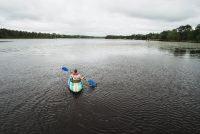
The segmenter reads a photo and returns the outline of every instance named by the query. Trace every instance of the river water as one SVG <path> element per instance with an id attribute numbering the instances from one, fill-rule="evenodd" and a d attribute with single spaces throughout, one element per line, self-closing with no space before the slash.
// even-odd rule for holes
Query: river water
<path id="1" fill-rule="evenodd" d="M 156 133 L 168 134 L 179 133 L 190 134 L 200 133 L 200 44 L 147 41 L 122 40 L 86 39 L 36 39 L 25 40 L 18 39 L 16 40 L 1 40 L 0 45 L 0 134 L 73 134 L 90 133 L 94 134 L 129 133 L 145 134 Z M 86 78 L 95 80 L 99 85 L 93 89 L 87 87 L 78 95 L 73 95 L 67 88 L 67 74 L 61 70 L 62 65 L 72 69 L 77 68 Z"/>

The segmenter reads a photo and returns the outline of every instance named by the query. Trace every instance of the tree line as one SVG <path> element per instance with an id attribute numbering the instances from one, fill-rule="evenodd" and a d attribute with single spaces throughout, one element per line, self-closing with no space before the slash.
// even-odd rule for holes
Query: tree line
<path id="1" fill-rule="evenodd" d="M 180 42 L 184 41 L 193 42 L 200 42 L 200 24 L 198 24 L 194 29 L 189 25 L 181 26 L 175 29 L 171 30 L 164 31 L 160 33 L 139 34 L 133 34 L 128 36 L 118 35 L 108 35 L 104 38 L 107 39 L 126 39 L 145 40 L 150 40 L 169 41 L 176 41 Z M 47 38 L 51 39 L 56 38 L 103 38 L 101 37 L 90 36 L 78 35 L 68 35 L 52 33 L 53 34 L 47 33 L 42 33 L 21 31 L 5 29 L 6 28 L 1 28 L 0 31 L 0 38 L 4 39 L 9 38 L 42 38 Z"/>
<path id="2" fill-rule="evenodd" d="M 70 35 L 58 34 L 54 33 L 50 34 L 51 33 L 45 33 L 29 32 L 23 31 L 11 30 L 3 28 L 1 28 L 0 31 L 0 38 L 4 39 L 8 38 L 6 39 L 11 38 L 28 38 L 32 39 L 37 38 L 47 38 L 51 39 L 56 38 L 99 38 L 97 37 L 92 36 L 76 35 Z"/>
<path id="3" fill-rule="evenodd" d="M 181 26 L 175 29 L 171 30 L 164 31 L 160 33 L 156 33 L 142 34 L 135 34 L 127 36 L 119 35 L 121 36 L 113 35 L 108 35 L 104 38 L 109 39 L 127 39 L 144 40 L 151 40 L 168 41 L 175 41 L 180 42 L 184 41 L 193 42 L 200 42 L 200 24 L 199 24 L 194 28 L 196 29 L 191 28 L 193 27 L 189 25 Z"/>

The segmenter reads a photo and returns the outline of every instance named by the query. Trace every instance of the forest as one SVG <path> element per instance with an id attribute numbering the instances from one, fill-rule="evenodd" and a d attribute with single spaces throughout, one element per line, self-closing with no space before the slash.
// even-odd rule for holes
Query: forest
<path id="1" fill-rule="evenodd" d="M 139 34 L 134 34 L 126 36 L 122 35 L 108 35 L 105 37 L 104 38 L 107 39 L 126 39 L 145 40 L 149 40 L 168 41 L 187 42 L 200 42 L 200 24 L 198 24 L 194 29 L 189 25 L 181 26 L 175 29 L 171 30 L 164 31 L 160 33 Z M 70 35 L 51 33 L 53 34 L 48 33 L 44 33 L 38 32 L 40 33 L 35 32 L 19 31 L 15 30 L 11 30 L 3 28 L 1 28 L 0 31 L 0 38 L 3 39 L 28 38 L 28 39 L 41 38 L 41 39 L 46 38 L 50 39 L 57 38 L 102 38 L 104 37 L 99 37 L 93 36 L 77 35 Z"/>
<path id="2" fill-rule="evenodd" d="M 3 28 L 1 28 L 0 31 L 0 38 L 3 39 L 15 39 L 19 38 L 21 39 L 26 38 L 30 39 L 39 38 L 43 39 L 44 38 L 52 39 L 55 38 L 99 38 L 97 37 L 92 36 L 76 35 L 70 35 L 58 34 L 54 33 L 50 34 L 51 33 L 45 33 L 29 32 L 23 31 L 11 30 Z"/>
<path id="3" fill-rule="evenodd" d="M 191 28 L 193 27 L 189 25 L 181 26 L 175 29 L 171 30 L 164 31 L 160 33 L 156 33 L 142 34 L 133 34 L 128 36 L 118 35 L 108 35 L 104 38 L 109 39 L 127 39 L 144 40 L 152 40 L 165 41 L 169 41 L 186 42 L 200 42 L 200 24 L 199 24 L 194 28 L 196 29 Z"/>

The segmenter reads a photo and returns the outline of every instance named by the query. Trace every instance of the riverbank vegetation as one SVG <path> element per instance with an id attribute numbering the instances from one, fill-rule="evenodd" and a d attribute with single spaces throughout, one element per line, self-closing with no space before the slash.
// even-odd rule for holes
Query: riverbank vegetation
<path id="1" fill-rule="evenodd" d="M 79 35 L 70 35 L 58 34 L 54 33 L 52 34 L 48 33 L 44 33 L 30 32 L 23 31 L 11 30 L 3 28 L 1 29 L 0 30 L 0 38 L 2 39 L 6 39 L 15 38 L 13 39 L 20 38 L 26 38 L 30 39 L 39 38 L 44 39 L 42 38 L 46 39 L 45 38 L 49 39 L 58 38 L 102 38 L 100 37 L 89 36 Z"/>
<path id="2" fill-rule="evenodd" d="M 195 27 L 195 29 L 191 28 L 193 27 L 189 25 L 181 26 L 175 29 L 171 30 L 164 31 L 160 33 L 156 33 L 142 34 L 135 34 L 128 36 L 123 36 L 109 35 L 104 38 L 109 39 L 127 39 L 144 40 L 151 40 L 168 41 L 186 42 L 200 42 L 200 24 L 199 24 Z"/>
<path id="3" fill-rule="evenodd" d="M 126 39 L 145 40 L 149 40 L 168 41 L 187 42 L 200 42 L 200 24 L 198 24 L 194 29 L 189 25 L 181 26 L 175 29 L 171 30 L 164 31 L 160 33 L 139 34 L 134 34 L 126 36 L 120 35 L 108 35 L 105 37 L 90 36 L 78 35 L 68 35 L 52 33 L 53 34 L 47 33 L 42 33 L 21 31 L 5 29 L 5 28 L 0 29 L 0 37 L 1 39 L 20 38 L 26 38 L 30 39 L 39 38 L 43 39 L 48 38 L 46 39 L 61 38 L 96 38 L 115 39 Z"/>

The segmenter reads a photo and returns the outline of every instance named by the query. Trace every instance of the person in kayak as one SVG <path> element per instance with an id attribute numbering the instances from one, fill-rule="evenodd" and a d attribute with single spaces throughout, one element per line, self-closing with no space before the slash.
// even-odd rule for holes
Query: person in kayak
<path id="1" fill-rule="evenodd" d="M 72 82 L 75 83 L 77 83 L 81 81 L 81 80 L 85 80 L 85 77 L 81 76 L 80 73 L 78 73 L 77 69 L 74 69 L 74 71 L 70 73 L 70 77 Z"/>
<path id="2" fill-rule="evenodd" d="M 86 86 L 90 86 L 88 82 L 86 81 L 85 76 L 84 78 L 81 74 L 80 76 L 80 73 L 78 73 L 77 69 L 74 69 L 74 71 L 70 73 L 71 82 L 76 83 L 82 82 L 80 81 L 83 80 L 83 82 Z"/>

